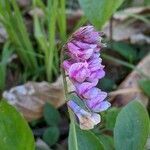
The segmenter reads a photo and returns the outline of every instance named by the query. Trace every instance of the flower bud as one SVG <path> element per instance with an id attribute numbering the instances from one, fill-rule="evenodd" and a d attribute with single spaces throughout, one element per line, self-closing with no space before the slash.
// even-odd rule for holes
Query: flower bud
<path id="1" fill-rule="evenodd" d="M 101 118 L 99 114 L 93 113 L 88 112 L 83 109 L 76 104 L 73 100 L 69 100 L 67 103 L 68 105 L 72 110 L 78 118 L 79 122 L 80 128 L 86 130 L 93 129 L 95 125 L 97 125 L 101 120 Z"/>

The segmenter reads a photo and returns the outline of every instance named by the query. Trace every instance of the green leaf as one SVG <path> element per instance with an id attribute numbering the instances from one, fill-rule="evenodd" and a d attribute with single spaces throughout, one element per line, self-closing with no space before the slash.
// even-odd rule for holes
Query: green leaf
<path id="1" fill-rule="evenodd" d="M 124 42 L 113 42 L 112 49 L 113 47 L 113 50 L 117 52 L 130 62 L 132 62 L 136 60 L 137 58 L 137 54 L 135 49 L 130 45 Z"/>
<path id="2" fill-rule="evenodd" d="M 70 126 L 69 137 L 69 150 L 104 150 L 104 149 L 99 139 L 90 131 L 81 130 L 78 126 L 73 123 L 75 122 L 71 122 Z"/>
<path id="3" fill-rule="evenodd" d="M 109 78 L 105 77 L 106 78 L 101 79 L 98 84 L 98 88 L 99 86 L 102 90 L 106 91 L 110 91 L 114 90 L 117 86 L 116 87 L 115 81 Z"/>
<path id="4" fill-rule="evenodd" d="M 50 127 L 46 129 L 43 135 L 43 140 L 50 145 L 50 146 L 55 144 L 58 140 L 59 136 L 59 131 L 58 127 Z"/>
<path id="5" fill-rule="evenodd" d="M 150 80 L 146 79 L 142 79 L 139 81 L 139 85 L 140 87 L 147 96 L 150 97 Z"/>
<path id="6" fill-rule="evenodd" d="M 104 150 L 113 150 L 114 148 L 114 142 L 112 137 L 107 135 L 100 135 L 98 136 L 100 140 L 101 141 L 104 148 Z"/>
<path id="7" fill-rule="evenodd" d="M 116 150 L 143 150 L 148 136 L 149 126 L 149 119 L 148 114 L 145 108 L 137 101 L 132 101 L 126 106 L 122 109 L 117 118 L 114 130 L 114 137 Z"/>
<path id="8" fill-rule="evenodd" d="M 3 100 L 0 103 L 0 149 L 3 150 L 34 150 L 34 139 L 31 131 L 27 123 L 23 117 L 17 112 L 15 108 L 8 104 Z"/>
<path id="9" fill-rule="evenodd" d="M 107 0 L 79 0 L 80 5 L 84 12 L 86 17 L 88 18 L 90 22 L 96 26 L 98 28 L 102 28 L 103 25 L 108 21 L 111 16 L 122 3 L 125 0 L 117 0 L 113 1 Z"/>
<path id="10" fill-rule="evenodd" d="M 44 111 L 43 114 L 44 112 L 44 117 L 48 125 L 54 125 L 54 126 L 59 124 L 60 120 L 60 115 L 57 109 L 55 108 L 50 104 L 46 103 L 44 107 Z"/>
<path id="11" fill-rule="evenodd" d="M 113 107 L 107 111 L 105 115 L 106 123 L 106 128 L 112 130 L 114 129 L 116 121 L 116 119 L 120 110 L 120 109 Z"/>

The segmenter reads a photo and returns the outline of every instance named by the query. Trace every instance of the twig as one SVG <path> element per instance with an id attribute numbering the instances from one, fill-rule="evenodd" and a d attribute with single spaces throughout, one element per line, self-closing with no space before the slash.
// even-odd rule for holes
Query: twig
<path id="1" fill-rule="evenodd" d="M 129 88 L 121 89 L 114 91 L 110 92 L 108 95 L 108 96 L 112 96 L 121 95 L 132 93 L 141 93 L 142 91 L 137 87 L 133 87 L 135 88 Z"/>

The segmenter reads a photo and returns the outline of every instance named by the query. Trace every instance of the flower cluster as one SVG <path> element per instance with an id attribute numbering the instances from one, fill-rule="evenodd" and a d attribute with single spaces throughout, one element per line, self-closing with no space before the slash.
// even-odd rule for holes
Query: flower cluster
<path id="1" fill-rule="evenodd" d="M 104 99 L 107 97 L 107 93 L 102 91 L 98 88 L 96 86 L 98 82 L 98 80 L 104 77 L 105 76 L 104 67 L 101 63 L 102 63 L 102 59 L 100 57 L 100 52 L 104 44 L 102 44 L 101 39 L 102 41 L 102 36 L 101 38 L 102 33 L 96 31 L 93 26 L 85 26 L 80 28 L 74 33 L 69 41 L 66 46 L 67 48 L 66 54 L 70 57 L 69 58 L 63 62 L 63 66 L 69 77 L 75 87 L 77 95 L 83 100 L 88 108 L 91 112 L 91 114 L 94 113 L 98 113 L 105 110 L 109 107 L 110 107 L 110 103 Z M 76 111 L 75 108 L 80 108 L 78 107 L 72 107 L 76 104 L 73 102 L 68 102 L 69 107 L 74 111 L 77 116 L 79 116 L 79 113 L 82 114 L 80 111 Z M 100 115 L 99 118 L 94 125 L 100 122 Z M 89 114 L 89 112 L 86 113 Z M 79 120 L 81 123 L 80 119 Z"/>

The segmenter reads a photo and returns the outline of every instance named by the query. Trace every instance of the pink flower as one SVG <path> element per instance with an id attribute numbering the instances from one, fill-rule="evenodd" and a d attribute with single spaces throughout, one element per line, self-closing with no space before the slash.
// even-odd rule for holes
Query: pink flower
<path id="1" fill-rule="evenodd" d="M 111 104 L 104 99 L 107 97 L 107 93 L 102 91 L 98 88 L 96 86 L 98 82 L 98 80 L 104 77 L 105 75 L 104 67 L 102 64 L 102 60 L 100 57 L 100 53 L 99 53 L 104 44 L 100 41 L 102 40 L 101 33 L 95 30 L 93 26 L 84 26 L 86 27 L 82 27 L 75 32 L 69 40 L 69 41 L 66 45 L 66 51 L 65 53 L 69 58 L 63 62 L 63 66 L 67 74 L 75 87 L 76 92 L 79 97 L 83 100 L 85 101 L 86 107 L 92 111 L 88 112 L 81 108 L 75 103 L 71 100 L 68 102 L 68 106 L 72 109 L 77 116 L 79 120 L 81 129 L 89 129 L 93 128 L 96 124 L 100 122 L 100 117 L 97 113 L 105 110 L 109 108 Z"/>
<path id="2" fill-rule="evenodd" d="M 94 80 L 95 79 L 100 79 L 104 77 L 105 75 L 105 73 L 103 69 L 98 69 L 100 70 L 92 71 L 91 70 L 89 77 L 88 76 L 87 81 L 91 81 L 90 82 Z"/>
<path id="3" fill-rule="evenodd" d="M 84 82 L 85 80 L 89 75 L 88 65 L 85 61 L 85 63 L 79 62 L 80 63 L 75 63 L 71 65 L 68 71 L 69 77 L 73 80 L 77 81 L 78 82 Z"/>
<path id="4" fill-rule="evenodd" d="M 76 88 L 76 90 L 79 95 L 83 95 L 84 93 L 88 91 L 92 88 L 97 85 L 98 81 L 99 80 L 94 80 L 93 82 L 89 82 L 77 83 L 78 82 L 74 83 L 74 84 Z"/>
<path id="5" fill-rule="evenodd" d="M 106 110 L 112 105 L 107 101 L 97 101 L 97 103 L 95 99 L 91 100 L 87 100 L 86 103 L 89 108 L 90 109 L 94 112 L 101 112 Z"/>
<path id="6" fill-rule="evenodd" d="M 92 44 L 96 44 L 100 43 L 102 38 L 101 39 L 101 35 L 100 37 L 101 33 L 96 31 L 93 26 L 84 26 L 86 27 L 82 27 L 77 30 L 73 35 L 73 38 L 80 40 L 84 42 L 85 42 Z"/>
<path id="7" fill-rule="evenodd" d="M 95 125 L 97 125 L 101 120 L 101 118 L 99 114 L 93 113 L 88 112 L 83 109 L 76 104 L 73 100 L 69 100 L 67 103 L 68 105 L 72 110 L 78 118 L 79 120 L 80 128 L 86 130 L 93 129 Z"/>
<path id="8" fill-rule="evenodd" d="M 85 60 L 89 59 L 92 55 L 94 51 L 94 49 L 90 47 L 90 46 L 85 49 L 78 47 L 74 44 L 71 42 L 67 44 L 68 48 L 68 53 L 73 59 L 80 60 Z"/>

